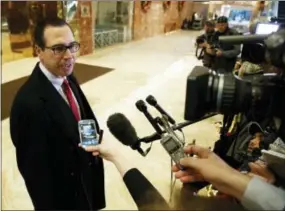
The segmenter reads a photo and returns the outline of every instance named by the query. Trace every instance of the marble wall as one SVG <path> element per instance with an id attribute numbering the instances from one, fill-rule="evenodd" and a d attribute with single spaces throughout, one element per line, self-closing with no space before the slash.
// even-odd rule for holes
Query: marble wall
<path id="1" fill-rule="evenodd" d="M 175 30 L 180 28 L 182 23 L 183 19 L 191 17 L 193 10 L 194 2 L 185 1 L 183 8 L 179 12 L 178 7 L 178 1 L 169 1 L 171 2 L 169 6 L 165 11 L 162 1 L 152 1 L 150 7 L 147 11 L 143 11 L 141 7 L 141 1 L 136 1 L 134 5 L 134 17 L 133 30 L 134 40 L 136 40 L 154 36 L 160 34 Z"/>

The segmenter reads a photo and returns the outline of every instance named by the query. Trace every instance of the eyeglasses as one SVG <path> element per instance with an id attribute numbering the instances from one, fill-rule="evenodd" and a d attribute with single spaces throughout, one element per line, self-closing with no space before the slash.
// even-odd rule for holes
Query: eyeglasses
<path id="1" fill-rule="evenodd" d="M 69 49 L 71 53 L 75 53 L 80 49 L 80 45 L 78 42 L 74 42 L 72 43 L 68 46 L 62 45 L 64 44 L 55 45 L 51 47 L 44 47 L 53 51 L 55 55 L 62 55 L 67 51 L 65 50 Z"/>

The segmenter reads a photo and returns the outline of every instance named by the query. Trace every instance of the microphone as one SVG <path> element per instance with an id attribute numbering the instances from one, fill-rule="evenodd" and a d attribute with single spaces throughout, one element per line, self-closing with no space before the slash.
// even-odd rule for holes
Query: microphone
<path id="1" fill-rule="evenodd" d="M 147 110 L 147 105 L 143 102 L 145 101 L 140 100 L 136 102 L 136 105 L 137 109 L 143 113 L 151 124 L 158 134 L 162 134 L 162 130 L 161 129 L 158 125 L 157 123 L 151 115 Z"/>
<path id="2" fill-rule="evenodd" d="M 140 142 L 138 141 L 138 137 L 136 132 L 135 129 L 130 122 L 123 114 L 119 113 L 115 113 L 109 117 L 107 121 L 107 125 L 110 131 L 115 137 L 118 140 L 122 143 L 127 146 L 129 146 L 133 149 L 138 151 L 142 156 L 146 156 L 146 153 L 142 150 L 140 146 Z"/>
<path id="3" fill-rule="evenodd" d="M 162 115 L 166 115 L 168 119 L 168 120 L 171 124 L 175 125 L 175 120 L 160 106 L 157 102 L 157 101 L 154 96 L 150 95 L 146 98 L 146 100 L 150 105 L 155 107 Z"/>

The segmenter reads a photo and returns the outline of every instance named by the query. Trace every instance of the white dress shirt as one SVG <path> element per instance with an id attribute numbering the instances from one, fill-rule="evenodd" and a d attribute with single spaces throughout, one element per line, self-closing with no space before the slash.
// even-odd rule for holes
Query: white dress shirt
<path id="1" fill-rule="evenodd" d="M 65 78 L 66 80 L 66 77 L 58 77 L 53 74 L 45 68 L 43 64 L 40 61 L 39 66 L 40 68 L 43 73 L 52 84 L 54 87 L 59 93 L 63 98 L 68 105 L 69 105 L 69 103 L 65 94 L 62 88 L 62 85 Z M 72 90 L 72 95 L 76 103 L 77 108 L 79 112 L 80 117 L 81 117 L 80 108 L 76 98 Z"/>

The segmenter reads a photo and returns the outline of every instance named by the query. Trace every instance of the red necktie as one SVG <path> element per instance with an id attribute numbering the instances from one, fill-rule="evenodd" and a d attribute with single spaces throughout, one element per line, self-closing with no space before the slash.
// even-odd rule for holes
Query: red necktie
<path id="1" fill-rule="evenodd" d="M 66 96 L 71 109 L 74 115 L 76 120 L 78 121 L 80 120 L 80 116 L 79 111 L 74 98 L 72 94 L 72 91 L 70 86 L 67 80 L 65 79 L 63 82 L 63 90 Z"/>

